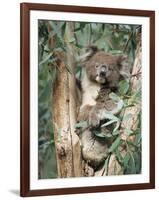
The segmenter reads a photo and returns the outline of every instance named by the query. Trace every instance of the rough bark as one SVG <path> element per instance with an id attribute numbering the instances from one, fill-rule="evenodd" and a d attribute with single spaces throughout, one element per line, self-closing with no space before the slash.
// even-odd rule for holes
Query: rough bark
<path id="1" fill-rule="evenodd" d="M 73 23 L 69 22 L 68 24 L 67 22 L 66 33 L 67 33 L 66 38 L 66 42 L 68 50 L 67 53 L 67 65 L 70 66 L 71 71 L 72 72 L 68 74 L 69 88 L 69 110 L 70 126 L 72 146 L 73 165 L 74 169 L 74 175 L 77 177 L 81 176 L 82 170 L 82 165 L 81 150 L 79 138 L 76 134 L 75 131 L 75 127 L 77 116 L 77 105 L 78 103 L 76 85 L 75 78 L 74 73 L 75 75 L 75 64 L 74 51 L 73 47 L 69 42 L 70 39 L 74 38 L 74 27 Z"/>
<path id="2" fill-rule="evenodd" d="M 131 107 L 126 108 L 125 110 L 123 119 L 129 114 L 131 114 L 131 118 L 130 118 L 127 120 L 123 120 L 121 124 L 121 129 L 123 130 L 121 135 L 122 139 L 127 140 L 131 140 L 133 141 L 135 136 L 130 136 L 129 138 L 125 130 L 125 129 L 129 129 L 130 130 L 135 131 L 138 125 L 139 120 L 138 116 L 141 110 L 141 106 L 140 103 L 138 103 Z M 136 58 L 134 62 L 133 71 L 132 69 L 131 87 L 131 91 L 133 95 L 137 90 L 139 90 L 141 87 L 141 47 L 139 42 L 136 52 Z"/>
<path id="3" fill-rule="evenodd" d="M 131 136 L 128 135 L 126 131 L 128 129 L 134 131 L 137 129 L 139 121 L 139 114 L 141 110 L 141 106 L 140 103 L 138 103 L 131 107 L 128 107 L 125 109 L 123 119 L 121 123 L 121 138 L 126 141 L 129 141 L 134 142 L 135 140 L 135 135 Z M 130 84 L 131 89 L 131 93 L 134 94 L 141 86 L 141 71 L 142 67 L 141 58 L 142 55 L 141 50 L 141 46 L 139 41 L 136 52 L 136 56 L 133 67 L 132 72 L 132 76 Z M 110 158 L 110 161 L 108 167 L 108 175 L 123 174 L 122 169 L 120 165 L 114 155 L 113 153 Z M 127 152 L 127 149 L 121 147 L 121 151 L 120 152 L 123 157 L 124 157 Z M 131 114 L 131 117 L 127 119 L 129 120 L 124 120 L 125 117 L 130 114 Z M 114 168 L 115 166 L 116 170 L 113 170 L 112 167 Z"/>
<path id="4" fill-rule="evenodd" d="M 69 42 L 70 38 L 73 36 L 72 25 L 71 23 L 67 23 L 66 28 L 65 41 L 68 49 L 66 55 L 57 54 L 60 61 L 58 64 L 58 73 L 53 92 L 53 116 L 54 136 L 56 152 L 57 165 L 58 171 L 58 177 L 76 177 L 81 176 L 82 169 L 81 164 L 81 150 L 80 146 L 79 139 L 75 132 L 76 114 L 76 91 L 75 87 L 74 66 L 74 62 L 73 51 L 70 43 Z"/>

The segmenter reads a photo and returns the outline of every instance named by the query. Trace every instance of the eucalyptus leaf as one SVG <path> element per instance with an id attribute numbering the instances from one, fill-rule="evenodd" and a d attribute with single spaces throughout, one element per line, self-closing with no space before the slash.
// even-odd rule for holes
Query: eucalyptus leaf
<path id="1" fill-rule="evenodd" d="M 127 80 L 123 80 L 119 82 L 119 93 L 122 95 L 124 95 L 128 92 L 129 88 L 129 82 Z"/>
<path id="2" fill-rule="evenodd" d="M 114 131 L 113 129 L 112 135 L 114 136 L 119 135 L 120 132 L 117 130 Z"/>
<path id="3" fill-rule="evenodd" d="M 53 52 L 50 53 L 38 64 L 41 65 L 48 61 L 53 54 Z"/>
<path id="4" fill-rule="evenodd" d="M 123 158 L 119 150 L 117 150 L 116 149 L 115 154 L 117 158 L 120 163 L 123 163 Z"/>
<path id="5" fill-rule="evenodd" d="M 135 132 L 129 129 L 125 129 L 126 132 L 129 136 L 133 134 Z"/>
<path id="6" fill-rule="evenodd" d="M 106 175 L 108 175 L 109 163 L 111 154 L 110 156 L 109 154 L 105 161 L 104 165 L 105 167 Z"/>
<path id="7" fill-rule="evenodd" d="M 117 131 L 118 127 L 119 129 L 120 123 L 120 119 L 114 115 L 110 113 L 105 113 L 105 117 L 106 119 L 110 119 L 111 120 L 101 125 L 101 127 L 105 127 L 111 124 L 116 123 L 116 125 L 114 129 L 113 128 L 113 132 Z"/>
<path id="8" fill-rule="evenodd" d="M 117 102 L 121 100 L 119 96 L 116 94 L 112 92 L 109 94 L 109 97 L 113 100 Z"/>
<path id="9" fill-rule="evenodd" d="M 101 127 L 105 127 L 118 121 L 116 120 L 110 120 L 112 121 L 108 121 L 108 122 L 101 125 Z"/>
<path id="10" fill-rule="evenodd" d="M 108 133 L 99 132 L 95 131 L 92 132 L 98 137 L 105 138 L 111 138 L 112 136 L 112 134 Z"/>
<path id="11" fill-rule="evenodd" d="M 141 154 L 137 152 L 134 152 L 133 154 L 135 161 L 136 173 L 141 173 Z"/>
<path id="12" fill-rule="evenodd" d="M 123 54 L 123 51 L 119 50 L 111 50 L 110 53 L 115 55 L 117 54 L 120 55 L 118 54 Z"/>
<path id="13" fill-rule="evenodd" d="M 118 129 L 120 125 L 120 120 L 118 120 L 114 129 L 113 128 L 113 132 L 116 132 Z"/>
<path id="14" fill-rule="evenodd" d="M 130 174 L 136 174 L 136 166 L 134 158 L 133 153 L 131 153 L 131 158 L 129 162 L 131 163 L 129 163 L 131 167 L 130 170 Z"/>
<path id="15" fill-rule="evenodd" d="M 121 140 L 120 136 L 118 136 L 112 144 L 110 148 L 109 147 L 109 152 L 113 152 L 117 149 L 120 144 Z"/>
<path id="16" fill-rule="evenodd" d="M 68 42 L 71 43 L 75 42 L 75 38 L 70 38 Z"/>
<path id="17" fill-rule="evenodd" d="M 44 89 L 41 93 L 39 97 L 39 101 L 44 102 L 49 99 L 51 93 L 51 89 L 50 85 L 51 87 L 50 83 L 51 85 L 50 80 L 47 84 L 46 82 L 46 85 Z"/>
<path id="18" fill-rule="evenodd" d="M 127 168 L 128 166 L 128 165 L 130 158 L 131 158 L 129 153 L 127 152 L 123 160 L 124 168 Z"/>
<path id="19" fill-rule="evenodd" d="M 114 115 L 110 113 L 105 112 L 107 113 L 104 114 L 104 118 L 106 119 L 115 120 L 113 121 L 118 121 L 118 117 L 117 117 Z"/>

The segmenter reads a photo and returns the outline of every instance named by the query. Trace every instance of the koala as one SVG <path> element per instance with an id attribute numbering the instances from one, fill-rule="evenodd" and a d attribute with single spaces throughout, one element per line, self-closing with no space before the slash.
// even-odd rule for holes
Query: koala
<path id="1" fill-rule="evenodd" d="M 109 92 L 117 90 L 119 81 L 123 78 L 129 78 L 130 74 L 129 69 L 129 63 L 127 57 L 124 55 L 112 55 L 98 50 L 97 47 L 92 46 L 87 49 L 86 57 L 82 56 L 82 60 L 83 64 L 81 85 L 82 91 L 82 103 L 80 107 L 80 113 L 79 111 L 78 121 L 86 121 L 88 120 L 90 125 L 94 126 L 98 126 L 100 121 L 105 117 L 103 113 L 111 111 L 112 114 L 117 114 L 119 109 L 117 108 L 111 110 L 111 107 L 107 106 L 108 100 L 106 105 L 101 93 L 101 88 L 105 88 L 104 90 L 105 96 L 109 97 Z"/>
<path id="2" fill-rule="evenodd" d="M 82 155 L 84 159 L 87 163 L 89 165 L 95 170 L 104 162 L 108 155 L 108 150 L 112 142 L 112 138 L 101 138 L 95 135 L 94 131 L 102 132 L 104 134 L 110 133 L 112 131 L 108 128 L 100 126 L 101 122 L 104 122 L 101 120 L 106 120 L 106 114 L 110 114 L 110 113 L 114 115 L 118 114 L 121 110 L 123 106 L 123 102 L 124 101 L 120 100 L 117 102 L 113 101 L 109 96 L 109 94 L 111 90 L 104 87 L 105 88 L 102 87 L 99 92 L 99 94 L 96 100 L 96 104 L 94 106 L 90 106 L 90 105 L 85 107 L 80 111 L 78 120 L 81 121 L 87 121 L 89 126 L 85 128 L 87 129 L 81 130 L 82 134 L 81 135 Z"/>
<path id="3" fill-rule="evenodd" d="M 101 121 L 106 119 L 106 114 L 110 113 L 114 115 L 118 114 L 121 110 L 123 105 L 122 99 L 118 102 L 113 101 L 109 96 L 110 92 L 117 90 L 119 81 L 124 78 L 129 78 L 130 72 L 129 67 L 129 63 L 126 55 L 112 55 L 105 52 L 101 50 L 94 46 L 90 46 L 86 49 L 86 53 L 81 57 L 81 61 L 83 65 L 82 71 L 81 88 L 82 97 L 82 101 L 79 112 L 77 122 L 88 121 L 88 127 L 84 130 L 82 130 L 81 138 L 82 152 L 83 157 L 86 162 L 92 167 L 96 170 L 101 163 L 105 160 L 108 155 L 108 149 L 112 141 L 107 139 L 102 139 L 98 137 L 93 133 L 93 129 L 97 129 L 101 131 L 109 132 L 109 130 L 104 130 L 100 126 Z"/>

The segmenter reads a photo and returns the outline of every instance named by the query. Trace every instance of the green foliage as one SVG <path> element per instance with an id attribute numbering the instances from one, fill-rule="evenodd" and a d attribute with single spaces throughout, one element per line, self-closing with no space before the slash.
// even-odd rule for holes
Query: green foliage
<path id="1" fill-rule="evenodd" d="M 110 154 L 114 153 L 117 159 L 121 165 L 125 174 L 136 174 L 141 173 L 141 111 L 138 115 L 138 126 L 136 130 L 124 129 L 125 133 L 129 136 L 135 135 L 135 140 L 133 143 L 129 141 L 125 140 L 122 139 L 119 133 L 120 131 L 120 124 L 118 124 L 118 125 L 117 129 L 116 127 L 117 135 L 112 134 L 112 138 L 113 142 L 110 147 L 109 150 Z M 119 91 L 118 95 L 113 93 L 112 92 L 109 96 L 115 101 L 119 101 L 120 97 L 124 102 L 123 112 L 127 107 L 135 106 L 134 105 L 141 103 L 141 87 L 140 83 L 138 88 L 133 94 L 130 90 L 129 86 L 129 82 L 126 80 L 121 80 L 119 84 Z M 133 117 L 131 113 L 127 113 L 129 114 L 123 116 L 123 115 L 122 111 L 118 116 L 114 116 L 119 120 L 119 123 L 122 121 L 126 124 L 127 124 L 129 120 Z M 121 154 L 121 150 L 123 148 L 125 148 L 126 155 Z M 108 124 L 112 122 L 112 119 L 105 124 Z"/>
<path id="2" fill-rule="evenodd" d="M 111 152 L 113 152 L 119 147 L 121 140 L 120 136 L 119 135 L 114 141 L 109 149 L 109 152 L 113 153 Z"/>
<path id="3" fill-rule="evenodd" d="M 39 32 L 38 47 L 38 57 L 39 61 L 38 74 L 38 111 L 39 119 L 38 123 L 39 135 L 39 178 L 52 178 L 57 177 L 57 172 L 54 143 L 52 120 L 52 95 L 54 82 L 58 73 L 61 73 L 56 63 L 55 51 L 67 51 L 66 38 L 67 23 L 63 21 L 51 21 L 39 20 L 39 24 L 38 28 Z M 133 61 L 135 57 L 135 51 L 137 43 L 137 30 L 140 26 L 133 25 L 111 24 L 94 23 L 84 22 L 74 22 L 74 36 L 68 41 L 74 49 L 75 58 L 78 58 L 83 48 L 91 44 L 97 45 L 99 49 L 102 49 L 113 54 L 121 54 L 126 53 L 131 61 Z M 113 142 L 109 150 L 110 154 L 106 160 L 106 165 L 108 165 L 111 153 L 113 152 L 122 166 L 125 174 L 140 173 L 141 167 L 141 138 L 140 123 L 136 131 L 126 130 L 128 135 L 136 134 L 136 140 L 134 144 L 126 143 L 125 145 L 119 134 L 120 123 L 123 119 L 122 115 L 115 116 L 107 114 L 107 121 L 102 126 L 109 129 L 110 126 L 113 131 L 110 133 L 100 132 L 96 131 L 95 134 L 98 137 L 107 138 L 111 138 Z M 133 106 L 141 101 L 141 88 L 138 89 L 135 94 L 131 94 L 129 87 L 129 82 L 125 80 L 122 80 L 119 85 L 119 94 L 111 93 L 109 97 L 116 101 L 122 100 L 121 108 L 124 110 L 127 107 Z M 120 153 L 120 148 L 123 143 L 127 148 L 127 153 L 124 158 Z M 76 69 L 76 74 L 80 79 L 81 75 L 81 67 L 79 63 Z M 84 128 L 87 126 L 86 122 L 81 122 L 75 125 L 78 128 Z M 72 74 L 70 67 L 66 65 L 67 70 Z M 126 116 L 124 120 L 129 120 L 127 119 L 132 116 Z"/>
<path id="4" fill-rule="evenodd" d="M 129 82 L 126 80 L 122 80 L 121 82 L 120 80 L 119 87 L 119 93 L 122 95 L 124 95 L 128 92 L 129 88 Z"/>
<path id="5" fill-rule="evenodd" d="M 57 172 L 56 163 L 55 152 L 53 135 L 52 118 L 52 86 L 53 78 L 54 77 L 51 75 L 56 73 L 56 68 L 54 69 L 54 73 L 51 73 L 50 69 L 49 64 L 53 58 L 53 54 L 49 48 L 48 47 L 48 33 L 46 23 L 47 22 L 39 21 L 39 54 L 38 81 L 38 122 L 39 150 L 39 178 L 53 178 L 57 177 Z"/>
<path id="6" fill-rule="evenodd" d="M 117 131 L 120 125 L 120 118 L 119 118 L 112 114 L 107 114 L 106 113 L 105 118 L 109 120 L 110 121 L 108 121 L 100 126 L 103 127 L 107 127 L 112 124 L 114 124 L 114 128 L 113 126 L 112 130 L 112 134 L 114 135 L 114 132 L 116 136 L 116 131 Z M 113 123 L 117 123 L 115 124 Z"/>

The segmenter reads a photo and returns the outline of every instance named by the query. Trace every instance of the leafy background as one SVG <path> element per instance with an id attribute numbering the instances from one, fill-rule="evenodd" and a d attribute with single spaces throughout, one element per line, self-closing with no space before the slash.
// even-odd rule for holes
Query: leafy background
<path id="1" fill-rule="evenodd" d="M 57 73 L 58 69 L 56 65 L 56 57 L 54 56 L 54 52 L 59 51 L 67 51 L 67 48 L 65 38 L 67 22 L 61 21 L 54 21 L 38 20 L 38 57 L 39 61 L 38 70 L 38 116 L 39 144 L 38 148 L 39 156 L 39 179 L 53 178 L 57 178 L 57 171 L 55 150 L 54 143 L 52 120 L 52 98 L 53 86 Z M 135 58 L 135 52 L 138 40 L 138 33 L 141 29 L 141 27 L 137 25 L 107 24 L 100 23 L 78 22 L 73 22 L 74 32 L 73 37 L 69 41 L 72 45 L 74 49 L 75 57 L 78 58 L 85 47 L 91 44 L 97 45 L 99 49 L 102 49 L 113 54 L 128 54 L 130 62 L 133 62 Z M 127 154 L 123 157 L 120 153 L 120 148 L 123 143 L 126 143 L 120 137 L 118 127 L 116 127 L 117 121 L 121 121 L 123 116 L 121 115 L 109 120 L 115 120 L 110 124 L 117 128 L 115 132 L 111 133 L 110 137 L 112 137 L 113 141 L 112 145 L 109 150 L 110 154 L 114 152 L 124 171 L 125 174 L 136 174 L 141 172 L 141 131 L 140 122 L 136 131 L 127 130 L 128 135 L 136 135 L 136 139 L 133 144 L 129 142 L 125 144 L 127 148 Z M 132 94 L 129 88 L 129 82 L 124 80 L 119 83 L 119 94 L 111 98 L 121 98 L 124 102 L 124 109 L 129 106 L 135 105 L 141 101 L 141 87 L 139 87 L 135 94 Z M 79 78 L 81 73 L 81 68 L 80 64 L 77 64 L 76 69 L 76 74 Z M 98 137 L 109 137 L 104 135 L 100 133 L 96 133 Z M 141 116 L 141 112 L 138 117 L 140 121 Z M 127 120 L 132 115 L 127 116 Z M 109 156 L 106 161 L 107 166 Z"/>

